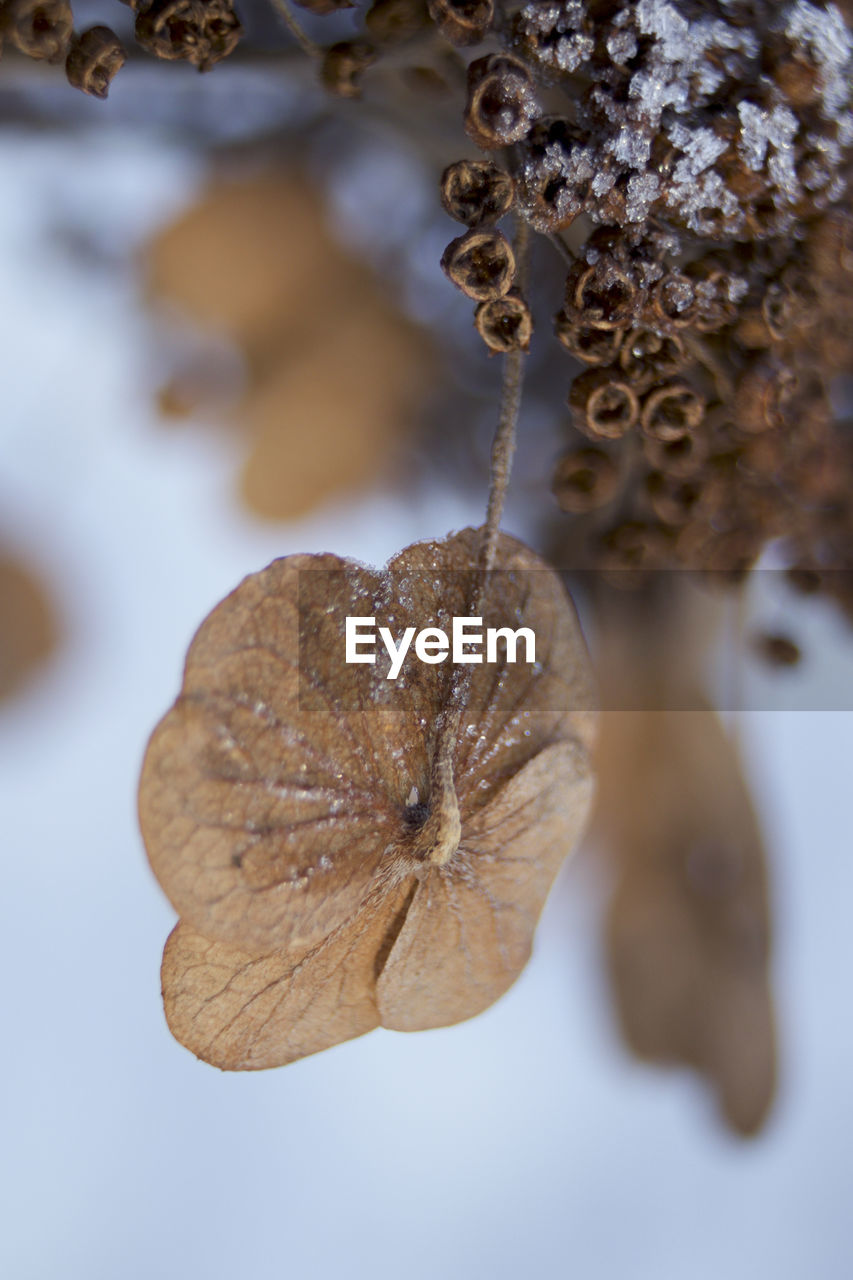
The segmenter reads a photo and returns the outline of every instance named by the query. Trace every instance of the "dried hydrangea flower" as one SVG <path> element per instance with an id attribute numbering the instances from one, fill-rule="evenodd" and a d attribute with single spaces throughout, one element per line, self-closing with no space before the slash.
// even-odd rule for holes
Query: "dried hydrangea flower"
<path id="1" fill-rule="evenodd" d="M 461 668 L 413 660 L 390 682 L 387 662 L 344 664 L 344 617 L 371 616 L 398 636 L 406 625 L 448 627 L 450 617 L 468 615 L 478 582 L 479 531 L 468 530 L 445 541 L 412 545 L 379 573 L 332 556 L 291 556 L 248 578 L 204 621 L 189 650 L 181 695 L 152 735 L 140 783 L 141 826 L 153 868 L 181 918 L 166 947 L 162 978 L 167 1017 L 174 1035 L 203 1059 L 230 1070 L 277 1066 L 379 1026 L 412 1030 L 454 1023 L 482 1011 L 510 986 L 528 959 L 533 930 L 552 879 L 584 824 L 591 793 L 588 753 L 595 724 L 587 656 L 576 619 L 558 577 L 523 545 L 503 535 L 482 610 L 483 626 L 529 626 L 538 639 L 534 666 L 506 662 Z"/>

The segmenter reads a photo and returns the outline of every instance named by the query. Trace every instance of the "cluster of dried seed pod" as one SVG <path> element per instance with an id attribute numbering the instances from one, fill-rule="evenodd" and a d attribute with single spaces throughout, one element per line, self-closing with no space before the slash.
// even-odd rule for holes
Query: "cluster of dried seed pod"
<path id="1" fill-rule="evenodd" d="M 706 238 L 760 239 L 789 232 L 800 218 L 812 216 L 839 198 L 850 140 L 850 34 L 836 6 L 802 3 L 697 6 L 680 0 L 643 0 L 639 3 L 531 0 L 512 19 L 507 45 L 528 64 L 541 83 L 564 90 L 565 109 L 539 122 L 517 149 L 520 199 L 535 226 L 547 231 L 564 229 L 582 211 L 605 224 L 636 225 L 652 215 Z"/>
<path id="2" fill-rule="evenodd" d="M 446 168 L 441 179 L 441 202 L 449 215 L 469 228 L 467 232 L 451 241 L 442 257 L 441 266 L 451 281 L 467 296 L 478 303 L 474 324 L 490 351 L 502 353 L 528 349 L 532 332 L 532 319 L 528 304 L 516 284 L 517 268 L 515 255 L 509 241 L 494 225 L 512 206 L 514 195 L 514 184 L 509 174 L 490 161 L 459 160 Z"/>
<path id="3" fill-rule="evenodd" d="M 566 303 L 554 322 L 558 339 L 587 369 L 576 377 L 568 395 L 574 427 L 609 458 L 590 476 L 586 462 L 589 444 L 574 444 L 557 464 L 552 487 L 563 511 L 588 516 L 588 554 L 595 565 L 623 570 L 667 565 L 727 572 L 736 578 L 751 566 L 770 539 L 785 538 L 798 564 L 852 562 L 853 525 L 847 493 L 851 459 L 830 405 L 828 378 L 845 367 L 838 332 L 850 334 L 853 315 L 853 255 L 848 254 L 850 214 L 837 211 L 815 223 L 804 248 L 783 239 L 771 245 L 740 245 L 685 261 L 683 241 L 656 260 L 649 246 L 615 229 L 597 231 L 567 276 Z M 625 446 L 628 435 L 640 441 L 640 451 Z M 598 482 L 598 476 L 619 476 L 619 483 Z"/>
<path id="4" fill-rule="evenodd" d="M 385 49 L 410 44 L 414 67 L 429 23 L 465 57 L 464 129 L 482 156 L 450 164 L 440 181 L 443 208 L 466 229 L 448 245 L 441 262 L 446 275 L 476 304 L 475 327 L 492 352 L 526 349 L 533 329 L 529 301 L 520 290 L 513 248 L 497 224 L 510 212 L 561 245 L 573 257 L 554 324 L 557 340 L 579 367 L 567 395 L 571 433 L 552 480 L 558 505 L 585 529 L 591 561 L 617 568 L 661 564 L 724 569 L 736 577 L 752 564 L 770 539 L 785 536 L 802 566 L 852 556 L 843 544 L 852 522 L 836 491 L 840 449 L 827 380 L 849 362 L 852 239 L 842 207 L 853 146 L 853 51 L 848 10 L 820 0 L 727 0 L 726 4 L 683 0 L 530 0 L 496 22 L 494 0 L 375 0 L 356 39 L 328 50 L 321 70 L 326 85 L 347 97 L 358 94 L 363 72 Z M 338 8 L 337 0 L 304 0 L 315 13 Z"/>
<path id="5" fill-rule="evenodd" d="M 90 96 L 105 100 L 112 81 L 127 59 L 126 51 L 117 35 L 110 27 L 100 24 L 76 33 L 70 0 L 0 0 L 0 49 L 4 40 L 30 58 L 64 64 L 69 83 Z M 145 50 L 165 60 L 185 60 L 205 72 L 233 51 L 243 32 L 230 0 L 126 0 L 135 13 L 135 38 Z"/>
<path id="6" fill-rule="evenodd" d="M 35 60 L 64 65 L 69 84 L 89 95 L 102 99 L 107 97 L 110 83 L 126 60 L 126 53 L 119 39 L 110 28 L 102 25 L 92 27 L 80 33 L 74 31 L 74 18 L 69 0 L 0 0 L 0 50 L 5 40 L 20 53 Z"/>

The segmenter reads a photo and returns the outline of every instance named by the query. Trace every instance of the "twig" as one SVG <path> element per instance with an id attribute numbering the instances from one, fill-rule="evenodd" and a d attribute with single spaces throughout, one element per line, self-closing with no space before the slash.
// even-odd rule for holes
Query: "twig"
<path id="1" fill-rule="evenodd" d="M 572 252 L 560 235 L 556 232 L 549 233 L 547 238 L 554 246 L 565 262 L 570 266 L 574 266 L 577 260 Z"/>
<path id="2" fill-rule="evenodd" d="M 500 523 L 510 476 L 516 441 L 516 431 L 521 401 L 525 354 L 517 348 L 504 356 L 500 414 L 491 452 L 491 481 L 480 553 L 480 567 L 486 576 L 494 567 Z M 526 268 L 528 225 L 521 217 L 517 219 L 515 246 L 518 268 L 517 277 L 519 284 L 523 286 Z M 480 591 L 480 604 L 485 590 L 485 580 Z"/>
<path id="3" fill-rule="evenodd" d="M 489 583 L 489 576 L 494 567 L 501 519 L 511 471 L 521 399 L 525 354 L 517 348 L 503 356 L 503 375 L 499 419 L 491 450 L 491 477 L 485 524 L 482 529 L 476 590 L 470 608 L 471 616 L 482 616 Z M 434 741 L 432 793 L 444 797 L 440 802 L 446 807 L 449 787 L 454 796 L 451 759 L 473 673 L 472 666 L 463 666 L 454 672 L 448 703 L 438 724 Z M 520 217 L 516 221 L 515 252 L 517 266 L 516 283 L 523 289 L 526 282 L 528 224 Z"/>
<path id="4" fill-rule="evenodd" d="M 321 57 L 323 52 L 320 46 L 311 39 L 304 31 L 293 13 L 287 0 L 271 0 L 272 6 L 302 49 L 310 56 L 316 58 Z"/>

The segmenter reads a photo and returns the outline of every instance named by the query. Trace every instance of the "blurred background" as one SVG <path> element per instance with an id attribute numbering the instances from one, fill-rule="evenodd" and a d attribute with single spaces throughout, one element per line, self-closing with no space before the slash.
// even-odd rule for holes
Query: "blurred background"
<path id="1" fill-rule="evenodd" d="M 3 1036 L 0 1265 L 17 1280 L 205 1275 L 336 1277 L 584 1276 L 584 1280 L 848 1277 L 853 1267 L 849 1204 L 853 1190 L 853 1039 L 849 782 L 853 745 L 849 639 L 828 603 L 797 601 L 796 636 L 804 660 L 780 674 L 757 662 L 743 636 L 789 624 L 792 604 L 770 557 L 741 608 L 722 607 L 721 681 L 737 676 L 738 697 L 724 697 L 727 740 L 737 742 L 772 870 L 770 896 L 778 1069 L 775 1103 L 759 1135 L 745 1142 L 721 1081 L 720 1063 L 697 1062 L 723 1095 L 722 1113 L 696 1073 L 635 1060 L 613 925 L 603 924 L 619 864 L 601 853 L 602 831 L 564 868 L 546 908 L 530 966 L 499 1004 L 467 1025 L 410 1036 L 381 1031 L 274 1072 L 228 1076 L 196 1060 L 169 1036 L 160 1002 L 158 961 L 175 916 L 149 871 L 134 817 L 137 776 L 148 733 L 177 693 L 185 648 L 203 615 L 244 576 L 281 554 L 331 550 L 377 565 L 408 543 L 481 522 L 500 367 L 476 346 L 468 308 L 436 268 L 450 225 L 435 199 L 436 174 L 459 150 L 409 146 L 369 111 L 334 112 L 285 50 L 267 65 L 227 64 L 210 77 L 132 60 L 104 105 L 75 94 L 51 68 L 0 61 L 0 370 L 0 827 L 5 883 L 0 902 L 6 1016 Z M 542 489 L 559 433 L 543 372 L 526 400 L 506 529 L 542 545 Z M 727 1026 L 749 1043 L 750 1001 Z"/>

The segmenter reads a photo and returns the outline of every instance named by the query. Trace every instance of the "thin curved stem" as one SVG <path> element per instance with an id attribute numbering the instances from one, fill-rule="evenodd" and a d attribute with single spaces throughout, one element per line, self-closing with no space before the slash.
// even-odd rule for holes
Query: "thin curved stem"
<path id="1" fill-rule="evenodd" d="M 499 530 L 515 451 L 517 426 L 520 409 L 525 361 L 525 353 L 518 348 L 503 356 L 503 376 L 499 419 L 491 451 L 491 476 L 487 510 L 480 552 L 480 567 L 486 575 L 494 568 Z M 515 245 L 518 283 L 523 288 L 525 283 L 528 240 L 528 226 L 525 220 L 517 218 Z M 485 588 L 485 582 L 480 592 L 481 598 Z"/>
<path id="2" fill-rule="evenodd" d="M 322 48 L 310 38 L 302 28 L 292 11 L 288 0 L 271 0 L 272 6 L 296 41 L 307 55 L 318 59 L 322 54 Z"/>

